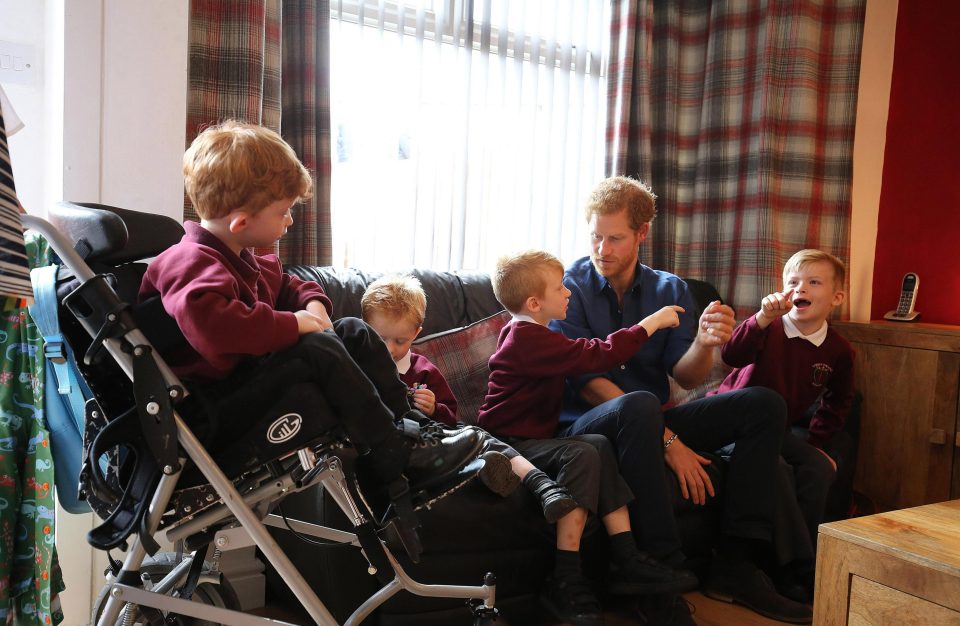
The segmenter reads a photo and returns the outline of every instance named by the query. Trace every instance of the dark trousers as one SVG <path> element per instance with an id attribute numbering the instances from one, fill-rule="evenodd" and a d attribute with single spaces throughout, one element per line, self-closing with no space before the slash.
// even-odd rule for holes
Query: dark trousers
<path id="1" fill-rule="evenodd" d="M 574 422 L 564 433 L 569 435 L 590 433 L 601 434 L 613 442 L 622 474 L 636 498 L 630 505 L 631 522 L 641 548 L 659 558 L 674 561 L 682 559 L 681 545 L 667 481 L 677 480 L 664 462 L 663 435 L 665 423 L 692 450 L 714 451 L 731 443 L 737 444 L 726 473 L 722 531 L 725 535 L 771 542 L 778 489 L 777 467 L 786 417 L 785 403 L 779 395 L 768 389 L 756 387 L 704 398 L 664 411 L 657 397 L 647 392 L 633 392 L 594 407 Z"/>
<path id="2" fill-rule="evenodd" d="M 385 345 L 373 329 L 359 319 L 344 318 L 333 323 L 333 331 L 302 335 L 297 344 L 290 348 L 267 356 L 243 367 L 225 380 L 197 390 L 207 411 L 216 422 L 210 435 L 217 438 L 236 438 L 244 434 L 244 425 L 256 420 L 267 410 L 280 392 L 295 383 L 309 382 L 317 385 L 331 411 L 316 412 L 303 407 L 305 418 L 324 422 L 323 427 L 340 425 L 357 448 L 375 447 L 397 433 L 393 420 L 409 411 L 406 386 L 399 378 L 396 367 Z"/>
<path id="3" fill-rule="evenodd" d="M 596 435 L 582 435 L 571 437 L 540 440 L 536 439 L 520 440 L 511 440 L 513 447 L 535 466 L 566 488 L 580 506 L 602 517 L 626 505 L 633 497 L 628 486 L 617 470 L 617 461 L 611 443 L 607 438 Z"/>
<path id="4" fill-rule="evenodd" d="M 782 565 L 795 562 L 806 562 L 811 565 L 815 556 L 818 526 L 823 519 L 828 496 L 836 474 L 828 459 L 818 450 L 792 431 L 787 430 L 783 438 L 779 471 L 780 493 L 778 500 L 775 543 L 778 562 Z"/>

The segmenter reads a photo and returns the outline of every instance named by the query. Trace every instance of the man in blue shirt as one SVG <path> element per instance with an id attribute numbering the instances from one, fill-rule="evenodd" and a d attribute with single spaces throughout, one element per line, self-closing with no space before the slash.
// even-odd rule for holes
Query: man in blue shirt
<path id="1" fill-rule="evenodd" d="M 774 619 L 801 623 L 812 621 L 811 608 L 780 596 L 757 563 L 770 550 L 777 492 L 778 456 L 786 419 L 786 406 L 781 396 L 765 388 L 751 388 L 701 399 L 663 411 L 662 406 L 669 398 L 668 374 L 687 390 L 701 384 L 712 370 L 715 350 L 729 340 L 736 322 L 731 308 L 715 301 L 699 314 L 687 285 L 675 275 L 639 264 L 639 246 L 646 237 L 656 212 L 653 192 L 641 182 L 623 176 L 605 179 L 593 192 L 586 208 L 592 242 L 592 254 L 570 265 L 563 281 L 571 293 L 566 320 L 553 322 L 553 328 L 572 338 L 604 338 L 613 331 L 632 325 L 663 306 L 678 304 L 684 308 L 679 327 L 656 333 L 627 363 L 606 373 L 570 380 L 574 397 L 568 409 L 581 413 L 562 435 L 600 433 L 614 441 L 622 474 L 637 497 L 631 505 L 631 518 L 643 548 L 664 562 L 683 563 L 683 555 L 667 482 L 665 463 L 677 478 L 683 497 L 701 505 L 715 492 L 704 466 L 710 462 L 693 450 L 715 450 L 736 443 L 726 474 L 721 540 L 703 591 L 712 597 L 736 601 Z"/>

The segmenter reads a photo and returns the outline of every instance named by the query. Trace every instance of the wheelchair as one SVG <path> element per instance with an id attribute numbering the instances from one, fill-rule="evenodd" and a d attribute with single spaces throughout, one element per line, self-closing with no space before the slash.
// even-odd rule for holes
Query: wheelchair
<path id="1" fill-rule="evenodd" d="M 325 626 L 338 623 L 267 531 L 269 525 L 331 544 L 358 547 L 381 587 L 351 614 L 343 624 L 356 626 L 401 590 L 425 597 L 462 598 L 475 625 L 497 623 L 495 576 L 488 572 L 477 586 L 425 584 L 413 580 L 399 564 L 392 550 L 404 549 L 415 562 L 419 555 L 415 508 L 425 509 L 475 476 L 477 467 L 462 472 L 461 480 L 432 493 L 416 493 L 406 510 L 391 499 L 385 510 L 341 460 L 355 453 L 348 438 L 336 427 L 325 430 L 302 428 L 292 436 L 293 422 L 304 419 L 279 400 L 250 433 L 214 453 L 191 428 L 204 409 L 159 355 L 170 337 L 183 337 L 158 302 L 133 305 L 148 259 L 180 240 L 183 227 L 171 218 L 96 204 L 62 203 L 50 210 L 48 220 L 23 215 L 24 227 L 42 234 L 63 264 L 58 285 L 61 326 L 94 397 L 87 402 L 80 493 L 104 521 L 86 537 L 96 549 L 126 551 L 122 562 L 112 558 L 92 620 L 96 626 L 194 624 L 262 625 L 288 623 L 243 612 L 217 564 L 227 550 L 256 547 L 286 583 L 314 623 Z M 279 503 L 288 495 L 318 485 L 328 493 L 352 524 L 352 533 L 278 515 Z M 330 410 L 319 393 L 293 385 L 289 392 L 321 412 Z M 177 547 L 174 553 L 158 552 L 163 539 Z M 267 445 L 261 440 L 273 437 L 284 445 Z"/>

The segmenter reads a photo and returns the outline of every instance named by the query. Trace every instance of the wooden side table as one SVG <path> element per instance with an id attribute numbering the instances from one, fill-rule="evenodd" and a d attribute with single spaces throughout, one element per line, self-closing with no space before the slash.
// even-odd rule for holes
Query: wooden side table
<path id="1" fill-rule="evenodd" d="M 819 534 L 814 611 L 814 624 L 826 626 L 893 625 L 903 626 L 916 625 L 960 626 L 960 499 L 820 525 Z"/>

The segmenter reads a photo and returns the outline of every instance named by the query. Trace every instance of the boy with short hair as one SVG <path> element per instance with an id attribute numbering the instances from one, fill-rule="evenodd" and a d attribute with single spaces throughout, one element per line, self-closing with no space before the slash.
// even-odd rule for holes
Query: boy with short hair
<path id="1" fill-rule="evenodd" d="M 426 311 L 426 296 L 420 283 L 415 277 L 394 275 L 380 278 L 369 285 L 361 299 L 362 317 L 383 339 L 397 367 L 401 379 L 408 387 L 414 406 L 427 416 L 448 426 L 456 427 L 457 399 L 439 369 L 427 358 L 411 350 L 412 343 L 421 333 Z M 483 454 L 487 464 L 480 476 L 488 488 L 502 496 L 507 496 L 522 482 L 539 500 L 546 520 L 552 524 L 578 506 L 567 490 L 535 467 L 515 450 L 497 439 L 488 436 L 488 453 Z M 496 472 L 498 457 L 500 461 L 508 459 L 502 472 Z"/>
<path id="2" fill-rule="evenodd" d="M 788 410 L 787 428 L 781 448 L 781 456 L 793 468 L 797 500 L 813 546 L 816 546 L 817 528 L 823 516 L 829 490 L 835 478 L 836 463 L 823 448 L 842 428 L 849 413 L 854 393 L 853 386 L 854 353 L 850 344 L 830 327 L 827 320 L 834 309 L 844 301 L 845 266 L 838 258 L 820 250 L 804 249 L 793 255 L 783 267 L 783 291 L 763 297 L 760 310 L 737 327 L 721 352 L 724 361 L 735 368 L 725 379 L 716 394 L 759 385 L 777 391 L 785 399 Z M 806 440 L 788 428 L 804 419 L 814 403 L 818 405 L 810 420 Z"/>
<path id="3" fill-rule="evenodd" d="M 612 558 L 610 593 L 633 595 L 683 591 L 696 587 L 697 580 L 690 572 L 673 570 L 636 549 L 626 505 L 634 496 L 619 473 L 612 445 L 606 437 L 594 434 L 556 439 L 566 376 L 606 370 L 626 361 L 656 330 L 677 326 L 679 306 L 664 307 L 638 324 L 611 334 L 606 340 L 570 339 L 546 327 L 552 320 L 564 318 L 570 293 L 563 284 L 564 265 L 555 257 L 542 251 L 531 251 L 500 259 L 492 279 L 495 296 L 514 317 L 499 334 L 498 347 L 491 359 L 487 397 L 480 411 L 480 425 L 506 440 L 534 464 L 552 475 L 571 492 L 580 506 L 557 522 L 557 552 L 553 577 L 541 600 L 559 619 L 578 624 L 600 624 L 603 616 L 589 583 L 583 576 L 579 561 L 580 541 L 589 510 L 600 517 L 610 537 Z"/>
<path id="4" fill-rule="evenodd" d="M 310 197 L 313 181 L 290 146 L 275 132 L 256 125 L 227 121 L 201 131 L 184 154 L 183 165 L 186 191 L 202 221 L 186 223 L 183 239 L 149 263 L 139 294 L 141 301 L 158 295 L 166 312 L 176 320 L 188 344 L 165 356 L 175 373 L 190 381 L 210 420 L 204 440 L 215 446 L 244 436 L 269 404 L 294 382 L 316 383 L 332 410 L 335 425 L 340 424 L 363 455 L 360 460 L 393 494 L 406 493 L 407 478 L 413 487 L 426 486 L 453 474 L 475 455 L 481 444 L 478 433 L 461 431 L 442 438 L 439 445 L 430 445 L 405 418 L 411 411 L 404 386 L 381 342 L 370 328 L 357 319 L 330 320 L 331 302 L 319 285 L 284 273 L 276 255 L 254 256 L 247 247 L 272 247 L 292 223 L 291 209 L 300 199 Z"/>

